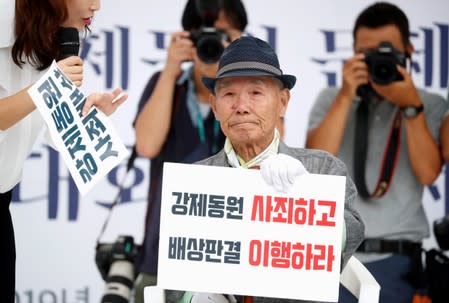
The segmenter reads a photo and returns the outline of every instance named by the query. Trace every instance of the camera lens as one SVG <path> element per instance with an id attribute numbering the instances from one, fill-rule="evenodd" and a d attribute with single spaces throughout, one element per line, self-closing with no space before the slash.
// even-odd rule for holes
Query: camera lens
<path id="1" fill-rule="evenodd" d="M 209 36 L 205 35 L 199 39 L 196 46 L 197 48 L 197 52 L 198 56 L 203 62 L 208 63 L 214 63 L 218 61 L 220 57 L 224 50 L 224 47 L 218 35 L 213 35 Z"/>
<path id="2" fill-rule="evenodd" d="M 396 68 L 395 63 L 390 60 L 379 60 L 373 64 L 371 73 L 372 79 L 375 83 L 382 85 L 390 84 L 392 82 L 396 80 L 397 76 L 397 72 Z"/>
<path id="3" fill-rule="evenodd" d="M 112 263 L 106 282 L 106 288 L 103 296 L 101 302 L 104 303 L 128 303 L 130 299 L 131 295 L 131 290 L 133 286 L 134 276 L 134 264 L 127 260 L 119 260 Z"/>
<path id="4" fill-rule="evenodd" d="M 438 220 L 434 221 L 433 226 L 435 237 L 439 246 L 442 250 L 449 250 L 449 215 L 446 216 Z"/>
<path id="5" fill-rule="evenodd" d="M 399 81 L 404 80 L 402 76 L 399 72 L 396 67 L 398 65 L 405 67 L 406 61 L 405 53 L 397 51 L 392 45 L 389 41 L 384 41 L 379 44 L 377 49 L 370 51 L 365 54 L 365 61 L 368 67 L 368 71 L 373 82 L 380 85 L 387 85 L 395 81 Z"/>

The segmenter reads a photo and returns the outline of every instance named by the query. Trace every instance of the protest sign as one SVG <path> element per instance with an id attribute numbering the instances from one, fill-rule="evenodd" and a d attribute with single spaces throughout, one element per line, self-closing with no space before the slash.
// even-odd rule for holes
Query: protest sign
<path id="1" fill-rule="evenodd" d="M 81 112 L 86 100 L 85 94 L 64 75 L 54 61 L 48 71 L 27 91 L 45 121 L 53 142 L 55 146 L 61 154 L 78 189 L 82 195 L 86 194 L 98 181 L 123 160 L 129 153 L 109 120 L 104 113 L 93 107 L 86 116 L 82 116 Z"/>
<path id="2" fill-rule="evenodd" d="M 258 170 L 166 163 L 164 167 L 158 269 L 158 287 L 172 289 L 295 299 L 327 301 L 337 301 L 338 297 L 345 188 L 346 177 L 340 176 L 309 174 L 297 177 L 294 185 L 288 193 L 281 193 L 265 183 Z"/>

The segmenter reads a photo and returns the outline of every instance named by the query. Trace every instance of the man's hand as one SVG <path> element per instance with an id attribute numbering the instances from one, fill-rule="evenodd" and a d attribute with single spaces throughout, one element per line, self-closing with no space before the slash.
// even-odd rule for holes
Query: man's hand
<path id="1" fill-rule="evenodd" d="M 113 92 L 109 93 L 94 93 L 88 96 L 82 111 L 82 115 L 85 116 L 90 110 L 93 105 L 100 110 L 108 116 L 112 114 L 128 97 L 127 93 L 122 94 L 120 97 L 119 96 L 122 92 L 122 88 L 116 88 Z M 118 99 L 115 98 L 119 97 Z"/>
<path id="2" fill-rule="evenodd" d="M 62 71 L 77 87 L 81 86 L 83 78 L 83 62 L 81 58 L 77 56 L 71 56 L 69 57 L 64 59 L 57 62 L 58 67 L 62 70 Z"/>
<path id="3" fill-rule="evenodd" d="M 193 42 L 189 38 L 190 33 L 186 31 L 181 32 L 176 32 L 172 34 L 169 46 L 168 47 L 166 64 L 164 70 L 164 72 L 168 73 L 174 77 L 177 77 L 181 72 L 181 64 L 184 62 L 193 60 Z"/>
<path id="4" fill-rule="evenodd" d="M 355 55 L 346 61 L 343 68 L 343 80 L 342 86 L 340 90 L 340 94 L 345 97 L 352 102 L 356 96 L 357 89 L 360 85 L 368 83 L 369 79 L 368 68 L 364 60 L 364 54 L 359 53 Z"/>
<path id="5" fill-rule="evenodd" d="M 288 191 L 295 181 L 296 177 L 304 174 L 308 174 L 308 172 L 300 161 L 292 157 L 285 154 L 276 154 L 271 156 L 264 160 L 261 164 L 260 169 L 262 176 L 266 183 L 270 185 L 274 186 L 277 191 L 288 192 Z"/>
<path id="6" fill-rule="evenodd" d="M 400 107 L 409 106 L 419 106 L 421 103 L 418 93 L 414 84 L 410 76 L 405 68 L 397 64 L 397 69 L 402 76 L 404 80 L 400 81 L 395 81 L 390 84 L 386 85 L 379 85 L 371 81 L 372 86 L 376 92 L 387 100 L 391 102 Z"/>

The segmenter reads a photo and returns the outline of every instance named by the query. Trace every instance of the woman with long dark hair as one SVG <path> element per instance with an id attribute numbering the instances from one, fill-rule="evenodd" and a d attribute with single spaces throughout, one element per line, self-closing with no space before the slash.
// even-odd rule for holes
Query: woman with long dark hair
<path id="1" fill-rule="evenodd" d="M 91 22 L 95 12 L 100 9 L 100 0 L 15 0 L 0 0 L 0 66 L 2 70 L 0 74 L 0 241 L 2 249 L 2 256 L 0 260 L 0 294 L 1 302 L 8 303 L 13 303 L 15 298 L 15 247 L 13 226 L 9 209 L 13 187 L 20 181 L 23 165 L 30 153 L 36 139 L 45 125 L 39 112 L 27 92 L 28 88 L 39 78 L 55 59 L 61 58 L 61 48 L 57 38 L 59 30 L 63 27 L 75 28 L 79 31 L 86 31 Z M 120 87 L 111 93 L 94 93 L 88 97 L 83 112 L 85 113 L 94 105 L 108 115 L 114 112 L 126 99 L 127 95 L 117 98 L 121 92 Z M 57 62 L 59 67 L 77 86 L 81 85 L 83 77 L 83 63 L 81 58 L 77 56 L 70 56 Z"/>

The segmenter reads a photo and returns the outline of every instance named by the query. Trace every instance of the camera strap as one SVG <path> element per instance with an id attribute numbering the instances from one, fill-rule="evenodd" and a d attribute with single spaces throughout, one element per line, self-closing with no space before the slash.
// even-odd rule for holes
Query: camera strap
<path id="1" fill-rule="evenodd" d="M 380 171 L 375 189 L 372 193 L 368 191 L 365 180 L 365 173 L 368 144 L 369 112 L 369 100 L 363 97 L 356 111 L 356 116 L 354 144 L 354 181 L 360 196 L 366 199 L 369 198 L 380 198 L 387 192 L 391 183 L 397 162 L 397 158 L 399 154 L 401 134 L 401 118 L 402 116 L 399 109 L 396 112 L 389 134 L 387 143 L 385 147 Z"/>
<path id="2" fill-rule="evenodd" d="M 116 205 L 120 202 L 121 194 L 121 193 L 123 189 L 124 183 L 129 172 L 134 165 L 134 162 L 137 157 L 137 154 L 136 145 L 134 145 L 126 166 L 126 170 L 121 181 L 120 181 L 118 185 L 119 189 L 111 205 L 107 216 L 103 224 L 99 234 L 97 238 L 97 247 L 100 243 L 100 241 L 105 231 L 111 217 L 112 211 Z"/>

